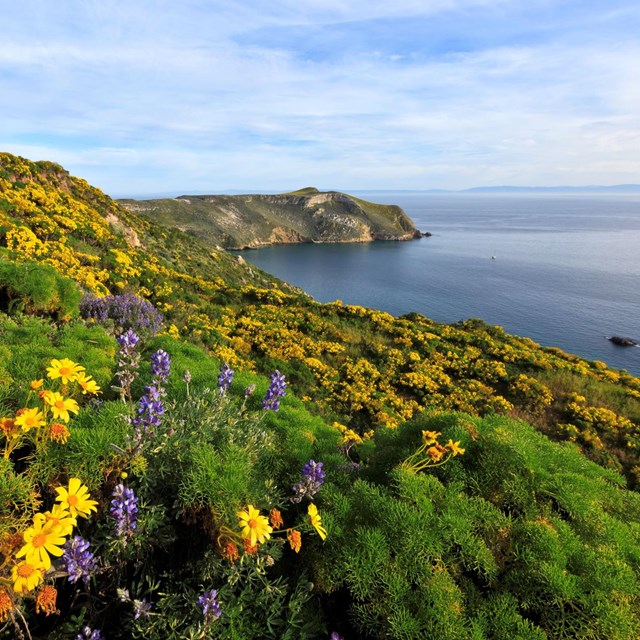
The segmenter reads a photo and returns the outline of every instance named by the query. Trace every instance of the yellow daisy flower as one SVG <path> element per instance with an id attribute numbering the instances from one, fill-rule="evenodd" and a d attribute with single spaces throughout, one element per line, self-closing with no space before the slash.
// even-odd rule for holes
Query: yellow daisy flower
<path id="1" fill-rule="evenodd" d="M 44 564 L 37 562 L 30 562 L 25 560 L 15 565 L 12 569 L 12 579 L 14 582 L 14 591 L 19 594 L 23 594 L 33 590 L 37 586 L 44 581 Z"/>
<path id="2" fill-rule="evenodd" d="M 25 556 L 25 561 L 31 564 L 38 563 L 46 569 L 51 568 L 51 560 L 49 554 L 59 557 L 63 554 L 63 549 L 59 548 L 65 543 L 65 538 L 61 533 L 60 529 L 51 522 L 47 522 L 46 516 L 39 513 L 34 516 L 34 522 L 33 526 L 26 530 L 23 537 L 26 544 L 17 552 L 16 557 L 19 558 Z"/>
<path id="3" fill-rule="evenodd" d="M 15 426 L 20 426 L 24 432 L 28 432 L 31 428 L 38 428 L 46 424 L 43 413 L 37 408 L 23 410 L 21 414 L 16 417 L 15 422 Z"/>
<path id="4" fill-rule="evenodd" d="M 77 519 L 71 515 L 67 509 L 61 504 L 55 504 L 51 510 L 52 511 L 47 511 L 43 514 L 47 522 L 50 522 L 54 528 L 59 528 L 60 535 L 64 536 L 68 536 L 72 533 L 73 529 L 77 524 Z"/>
<path id="5" fill-rule="evenodd" d="M 76 380 L 78 374 L 85 370 L 85 368 L 67 358 L 61 360 L 53 359 L 51 362 L 51 366 L 47 368 L 47 376 L 52 379 L 61 378 L 62 384 L 66 384 L 75 380 Z"/>
<path id="6" fill-rule="evenodd" d="M 265 540 L 269 539 L 270 535 L 273 530 L 266 516 L 260 515 L 259 511 L 249 504 L 246 510 L 237 512 L 237 516 L 239 519 L 239 525 L 242 529 L 242 538 L 250 540 L 251 547 L 258 543 L 262 544 Z"/>
<path id="7" fill-rule="evenodd" d="M 71 398 L 64 398 L 59 392 L 50 392 L 44 399 L 47 404 L 50 405 L 54 419 L 60 419 L 68 423 L 70 419 L 69 411 L 77 414 L 79 410 L 78 402 Z"/>
<path id="8" fill-rule="evenodd" d="M 455 444 L 450 438 L 446 446 L 451 452 L 454 457 L 459 454 L 464 454 L 466 449 L 459 447 L 460 441 L 455 442 Z"/>
<path id="9" fill-rule="evenodd" d="M 43 386 L 43 382 L 44 384 L 44 379 L 37 379 L 39 380 L 34 380 L 30 383 L 30 387 L 32 390 L 36 390 Z"/>
<path id="10" fill-rule="evenodd" d="M 80 516 L 88 519 L 91 511 L 97 511 L 97 502 L 90 499 L 88 488 L 82 484 L 80 479 L 76 478 L 71 478 L 69 482 L 69 488 L 59 487 L 55 489 L 58 494 L 56 501 L 61 503 L 62 506 L 69 511 L 72 517 Z"/>
<path id="11" fill-rule="evenodd" d="M 323 541 L 326 539 L 327 535 L 326 529 L 322 526 L 321 521 L 321 517 L 317 509 L 316 505 L 312 503 L 308 508 L 308 513 L 310 517 L 310 521 L 312 525 L 316 530 L 319 535 Z"/>
<path id="12" fill-rule="evenodd" d="M 92 377 L 86 375 L 81 371 L 76 378 L 76 383 L 81 387 L 83 395 L 89 393 L 94 395 L 100 393 L 100 387 Z"/>

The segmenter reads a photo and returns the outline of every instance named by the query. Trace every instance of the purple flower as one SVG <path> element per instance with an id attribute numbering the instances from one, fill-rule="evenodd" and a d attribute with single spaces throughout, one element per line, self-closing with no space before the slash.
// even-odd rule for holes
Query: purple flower
<path id="1" fill-rule="evenodd" d="M 151 358 L 151 368 L 156 380 L 164 382 L 167 380 L 170 374 L 170 366 L 171 364 L 169 354 L 163 350 L 160 349 L 153 354 Z"/>
<path id="2" fill-rule="evenodd" d="M 139 369 L 140 355 L 137 351 L 136 348 L 140 339 L 138 335 L 130 329 L 116 338 L 120 347 L 117 364 L 118 368 L 116 373 L 120 386 L 121 399 L 131 398 L 131 385 L 137 376 L 138 369 Z"/>
<path id="3" fill-rule="evenodd" d="M 158 427 L 162 424 L 162 417 L 164 413 L 164 406 L 161 399 L 161 390 L 154 386 L 149 386 L 145 388 L 145 394 L 139 399 L 137 410 L 137 414 L 132 422 L 135 428 L 135 435 L 134 440 L 138 446 L 143 442 L 145 436 L 154 437 L 154 429 Z"/>
<path id="4" fill-rule="evenodd" d="M 136 620 L 140 618 L 140 617 L 149 618 L 152 605 L 148 601 L 144 600 L 138 600 L 133 600 L 134 610 L 134 619 Z"/>
<path id="5" fill-rule="evenodd" d="M 116 521 L 116 534 L 121 538 L 125 539 L 132 535 L 137 526 L 137 513 L 138 509 L 137 505 L 138 499 L 131 488 L 126 487 L 122 484 L 118 484 L 113 491 L 110 512 Z"/>
<path id="6" fill-rule="evenodd" d="M 139 333 L 144 333 L 151 336 L 155 335 L 162 324 L 163 318 L 149 301 L 132 294 L 114 295 L 98 298 L 88 295 L 80 302 L 80 312 L 83 318 L 104 324 L 109 320 L 113 322 L 118 333 L 131 329 Z"/>
<path id="7" fill-rule="evenodd" d="M 104 638 L 99 630 L 92 630 L 90 627 L 86 626 L 82 630 L 82 632 L 76 636 L 76 640 L 104 640 Z"/>
<path id="8" fill-rule="evenodd" d="M 218 386 L 220 390 L 220 395 L 224 394 L 231 386 L 234 375 L 234 369 L 233 371 L 225 361 L 220 369 L 220 373 L 218 379 Z"/>
<path id="9" fill-rule="evenodd" d="M 127 331 L 119 335 L 116 339 L 120 346 L 121 350 L 128 350 L 135 349 L 137 345 L 140 340 L 140 338 L 133 330 L 129 329 Z"/>
<path id="10" fill-rule="evenodd" d="M 330 640 L 344 640 L 344 639 L 339 633 L 334 631 L 335 632 L 332 632 L 330 636 Z"/>
<path id="11" fill-rule="evenodd" d="M 89 549 L 90 543 L 80 536 L 75 536 L 64 544 L 64 552 L 61 561 L 65 570 L 68 574 L 68 582 L 75 583 L 81 578 L 86 585 L 91 576 L 95 571 L 97 567 L 97 562 L 93 553 Z"/>
<path id="12" fill-rule="evenodd" d="M 285 396 L 285 391 L 286 387 L 285 376 L 276 369 L 270 377 L 271 383 L 262 402 L 262 407 L 266 410 L 272 410 L 275 412 L 279 411 L 280 398 Z"/>
<path id="13" fill-rule="evenodd" d="M 297 503 L 301 502 L 304 497 L 312 497 L 317 493 L 324 481 L 325 475 L 322 462 L 317 463 L 313 460 L 309 460 L 302 468 L 302 480 L 293 485 L 294 496 L 290 498 L 292 502 Z"/>
<path id="14" fill-rule="evenodd" d="M 213 619 L 218 619 L 221 615 L 221 608 L 219 603 L 217 600 L 217 590 L 213 589 L 210 592 L 206 592 L 199 597 L 196 604 L 202 609 L 202 612 L 205 617 L 209 617 Z"/>

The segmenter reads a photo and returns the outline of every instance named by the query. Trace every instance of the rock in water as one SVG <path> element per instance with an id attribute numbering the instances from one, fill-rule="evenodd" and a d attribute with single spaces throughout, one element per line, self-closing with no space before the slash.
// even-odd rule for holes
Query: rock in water
<path id="1" fill-rule="evenodd" d="M 612 336 L 607 338 L 615 344 L 621 346 L 637 346 L 638 343 L 634 340 L 630 338 L 626 337 L 616 336 Z"/>

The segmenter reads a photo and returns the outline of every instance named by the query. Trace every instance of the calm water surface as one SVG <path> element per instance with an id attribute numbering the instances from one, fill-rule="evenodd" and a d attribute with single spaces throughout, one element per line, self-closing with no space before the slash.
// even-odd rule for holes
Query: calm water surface
<path id="1" fill-rule="evenodd" d="M 433 232 L 432 237 L 409 242 L 380 242 L 364 244 L 287 245 L 243 252 L 244 258 L 262 269 L 304 289 L 322 303 L 334 300 L 380 309 L 396 315 L 416 311 L 443 323 L 474 317 L 502 326 L 510 333 L 529 337 L 546 346 L 553 346 L 640 375 L 640 347 L 618 348 L 603 337 L 607 335 L 630 336 L 640 342 L 640 195 L 587 195 L 583 196 L 443 194 L 374 194 L 357 194 L 372 201 L 400 205 L 421 230 Z"/>

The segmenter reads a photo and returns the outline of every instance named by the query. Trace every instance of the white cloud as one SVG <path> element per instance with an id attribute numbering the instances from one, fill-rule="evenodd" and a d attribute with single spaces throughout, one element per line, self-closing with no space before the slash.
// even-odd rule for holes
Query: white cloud
<path id="1" fill-rule="evenodd" d="M 347 49 L 337 60 L 303 54 L 294 41 L 285 49 L 268 43 L 240 46 L 234 36 L 264 27 L 343 22 L 434 14 L 445 11 L 496 11 L 495 3 L 482 0 L 390 3 L 357 1 L 309 2 L 282 0 L 267 6 L 217 2 L 215 13 L 207 2 L 67 3 L 57 17 L 48 2 L 39 5 L 43 15 L 27 28 L 26 11 L 8 30 L 0 54 L 0 92 L 11 99 L 0 102 L 0 146 L 27 157 L 53 159 L 109 191 L 124 193 L 137 175 L 134 191 L 244 188 L 274 189 L 310 183 L 345 188 L 465 187 L 480 184 L 578 184 L 637 181 L 640 126 L 640 86 L 634 81 L 640 45 L 622 37 L 577 41 L 557 34 L 550 40 L 485 44 L 441 53 L 385 54 L 367 48 Z M 517 4 L 505 2 L 499 8 L 507 15 Z"/>

